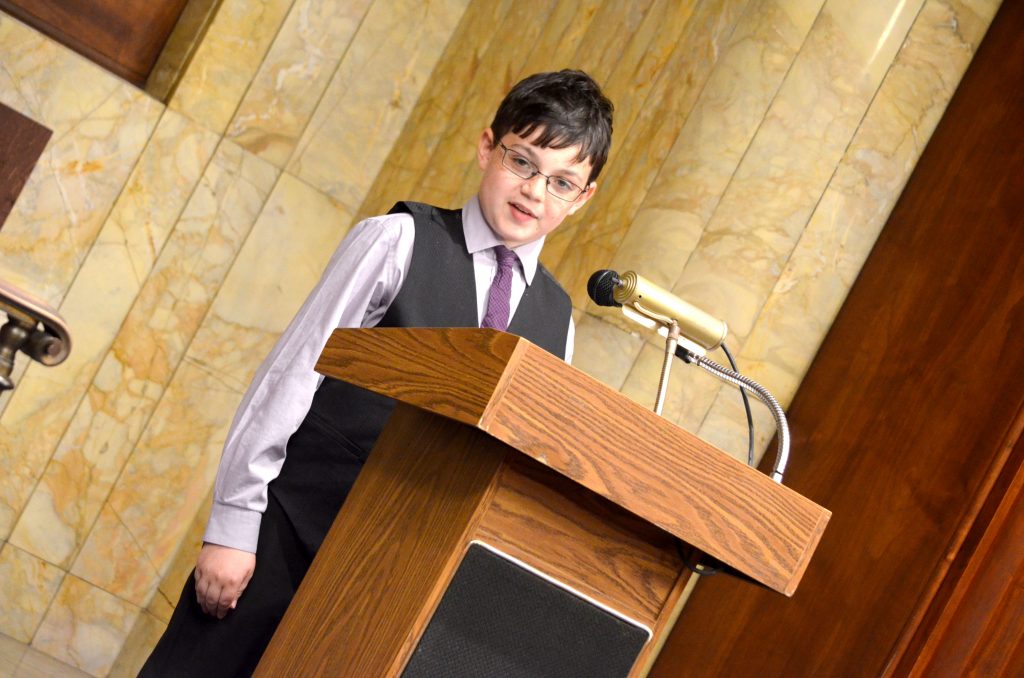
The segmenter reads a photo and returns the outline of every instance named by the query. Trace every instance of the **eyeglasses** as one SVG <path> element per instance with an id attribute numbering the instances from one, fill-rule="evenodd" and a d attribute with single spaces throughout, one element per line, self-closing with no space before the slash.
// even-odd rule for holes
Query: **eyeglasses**
<path id="1" fill-rule="evenodd" d="M 546 179 L 546 192 L 563 201 L 573 202 L 581 196 L 585 189 L 560 176 L 551 176 L 543 174 L 532 161 L 523 155 L 499 142 L 499 146 L 503 149 L 502 164 L 506 169 L 522 179 L 531 179 L 538 174 Z"/>

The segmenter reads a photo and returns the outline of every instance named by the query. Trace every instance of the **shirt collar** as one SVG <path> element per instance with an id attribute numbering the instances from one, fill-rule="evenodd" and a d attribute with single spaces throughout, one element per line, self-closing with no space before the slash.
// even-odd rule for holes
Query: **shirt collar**
<path id="1" fill-rule="evenodd" d="M 468 251 L 471 255 L 504 243 L 494 233 L 484 218 L 480 207 L 478 197 L 474 196 L 464 207 L 462 211 L 463 228 Z M 542 236 L 534 241 L 512 248 L 522 264 L 525 279 L 527 284 L 531 284 L 537 269 L 539 256 L 545 240 Z"/>

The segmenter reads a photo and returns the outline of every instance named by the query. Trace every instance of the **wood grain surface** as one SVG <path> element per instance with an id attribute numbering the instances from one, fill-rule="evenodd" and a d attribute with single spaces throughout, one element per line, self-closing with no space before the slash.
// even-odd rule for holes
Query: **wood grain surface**
<path id="1" fill-rule="evenodd" d="M 0 9 L 25 22 L 135 85 L 142 86 L 188 0 L 0 0 Z"/>
<path id="2" fill-rule="evenodd" d="M 935 605 L 941 610 L 949 590 L 932 586 L 936 577 L 944 577 L 964 546 L 964 529 L 980 518 L 976 508 L 993 470 L 1014 443 L 1006 438 L 1024 404 L 1024 224 L 1024 86 L 1024 3 L 1004 1 L 788 411 L 795 450 L 786 478 L 794 488 L 836 512 L 797 594 L 790 601 L 718 576 L 698 583 L 652 673 L 652 677 L 709 676 L 880 676 L 892 662 L 901 637 L 919 624 L 917 611 Z M 974 627 L 989 628 L 984 606 L 970 606 Z M 947 671 L 935 665 L 932 676 L 963 676 L 954 662 Z M 987 608 L 998 625 L 1002 610 Z M 1001 640 L 990 646 L 1007 651 Z"/>
<path id="3" fill-rule="evenodd" d="M 668 422 L 522 338 L 486 329 L 336 329 L 322 354 L 316 370 L 416 406 L 476 426 L 550 468 L 777 591 L 792 596 L 831 513 Z"/>
<path id="4" fill-rule="evenodd" d="M 0 227 L 1 229 L 52 134 L 51 130 L 0 102 Z"/>
<path id="5" fill-rule="evenodd" d="M 363 677 L 396 675 L 404 664 L 421 630 L 453 572 L 481 507 L 485 503 L 508 448 L 469 427 L 399 404 L 369 458 L 257 669 L 256 676 L 314 675 Z"/>
<path id="6" fill-rule="evenodd" d="M 1015 427 L 1007 437 L 1008 456 L 995 466 L 992 481 L 947 571 L 927 597 L 930 602 L 922 611 L 921 619 L 908 624 L 907 643 L 902 643 L 886 671 L 885 676 L 1003 676 L 1008 677 L 1024 676 L 1024 520 L 1024 412 L 1023 407 L 1018 415 Z"/>
<path id="7" fill-rule="evenodd" d="M 478 426 L 494 394 L 501 392 L 507 366 L 520 346 L 520 338 L 502 332 L 470 330 L 472 338 L 463 330 L 440 331 L 399 328 L 377 328 L 369 330 L 339 329 L 331 335 L 315 367 L 319 373 L 341 379 L 466 424 Z"/>
<path id="8" fill-rule="evenodd" d="M 558 580 L 569 584 L 577 591 L 651 628 L 655 626 L 683 566 L 671 536 L 593 493 L 523 457 L 518 457 L 503 471 L 490 504 L 481 518 L 475 537 Z"/>

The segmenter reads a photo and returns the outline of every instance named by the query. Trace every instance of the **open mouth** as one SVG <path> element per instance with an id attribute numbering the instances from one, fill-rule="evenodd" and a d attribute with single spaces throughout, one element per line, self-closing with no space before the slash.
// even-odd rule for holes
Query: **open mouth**
<path id="1" fill-rule="evenodd" d="M 521 214 L 533 218 L 537 217 L 530 211 L 520 205 L 516 203 L 509 203 L 513 209 Z"/>

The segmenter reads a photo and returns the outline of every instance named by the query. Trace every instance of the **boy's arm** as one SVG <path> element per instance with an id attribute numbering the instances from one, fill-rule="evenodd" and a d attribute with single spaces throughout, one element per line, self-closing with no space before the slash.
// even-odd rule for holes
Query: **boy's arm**
<path id="1" fill-rule="evenodd" d="M 337 327 L 369 327 L 378 323 L 395 297 L 407 272 L 413 240 L 412 217 L 402 214 L 368 219 L 355 226 L 332 257 L 321 280 L 257 372 L 238 409 L 227 438 L 214 487 L 214 503 L 196 571 L 197 595 L 205 612 L 221 617 L 234 605 L 252 573 L 260 525 L 267 501 L 267 485 L 278 475 L 284 462 L 286 442 L 305 417 L 321 377 L 312 369 L 330 333 Z"/>

